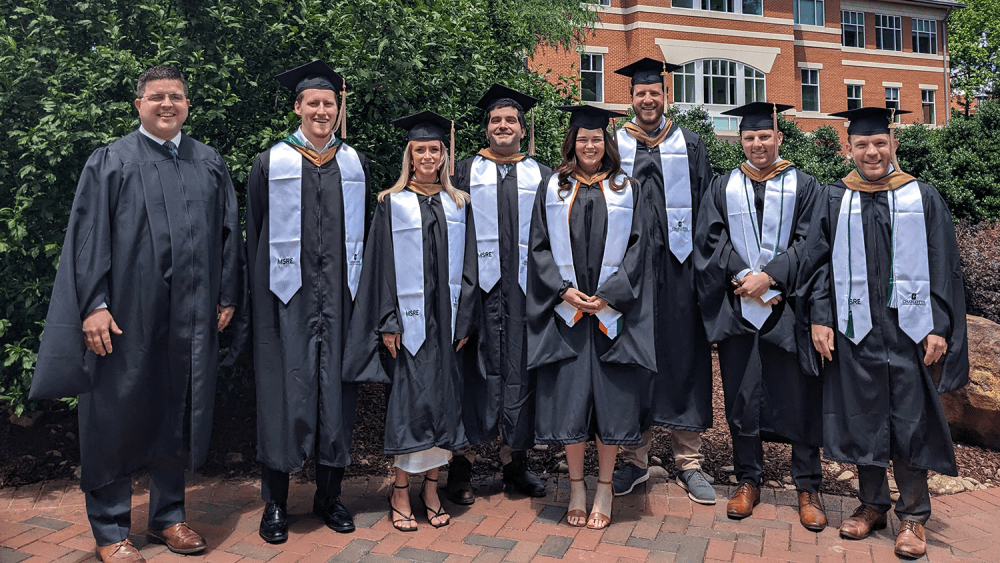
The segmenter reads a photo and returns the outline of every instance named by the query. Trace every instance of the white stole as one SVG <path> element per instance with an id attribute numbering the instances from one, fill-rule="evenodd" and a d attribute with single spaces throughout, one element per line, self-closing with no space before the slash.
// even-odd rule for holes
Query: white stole
<path id="1" fill-rule="evenodd" d="M 666 206 L 668 241 L 671 252 L 682 264 L 692 252 L 692 202 L 690 172 L 688 164 L 687 145 L 680 127 L 677 127 L 673 134 L 658 145 Z M 637 141 L 624 129 L 618 129 L 617 137 L 621 159 L 621 168 L 627 175 L 632 176 L 637 148 Z"/>
<path id="2" fill-rule="evenodd" d="M 286 305 L 302 284 L 300 258 L 301 254 L 302 205 L 301 195 L 303 156 L 289 144 L 281 141 L 270 149 L 268 204 L 270 273 L 269 288 Z M 345 248 L 348 283 L 352 298 L 356 295 L 363 259 L 364 226 L 367 191 L 364 170 L 357 152 L 346 144 L 342 144 L 337 150 L 336 158 L 341 174 L 341 185 L 344 210 Z"/>
<path id="3" fill-rule="evenodd" d="M 754 194 L 752 184 L 739 168 L 731 173 L 726 189 L 726 195 L 729 235 L 735 251 L 750 267 L 736 275 L 739 280 L 751 273 L 760 273 L 773 257 L 786 251 L 789 244 L 796 201 L 797 173 L 791 167 L 779 175 L 766 181 L 762 221 L 759 239 L 757 215 L 754 204 Z M 741 297 L 742 316 L 759 330 L 764 325 L 773 308 L 765 303 L 781 293 L 770 288 L 759 298 Z"/>
<path id="4" fill-rule="evenodd" d="M 933 328 L 933 315 L 931 305 L 927 235 L 921 195 L 917 182 L 913 181 L 886 194 L 895 226 L 891 226 L 892 258 L 888 307 L 897 308 L 899 327 L 918 345 Z M 859 344 L 873 326 L 870 309 L 863 222 L 860 203 L 861 193 L 848 189 L 843 196 L 833 248 L 832 259 L 835 295 L 838 314 L 838 329 L 855 344 Z"/>
<path id="5" fill-rule="evenodd" d="M 472 163 L 470 181 L 470 189 L 476 226 L 478 249 L 479 279 L 480 287 L 487 292 L 491 291 L 500 277 L 500 258 L 498 216 L 498 175 L 496 163 L 477 154 Z M 519 259 L 518 265 L 519 284 L 523 293 L 526 287 L 527 256 L 530 222 L 534 200 L 541 177 L 539 166 L 533 159 L 526 158 L 516 163 L 518 213 L 519 231 L 518 235 Z"/>
<path id="6" fill-rule="evenodd" d="M 611 189 L 610 179 L 605 179 L 601 184 L 608 214 L 607 231 L 598 287 L 605 283 L 618 269 L 624 257 L 631 231 L 634 206 L 632 185 L 624 175 L 619 175 L 615 181 L 625 183 L 625 187 L 617 191 Z M 579 187 L 578 180 L 571 178 L 572 187 L 567 197 L 560 199 L 558 177 L 555 173 L 547 183 L 545 208 L 550 244 L 554 260 L 563 279 L 573 283 L 573 287 L 579 288 L 573 258 L 569 222 L 571 209 Z M 622 330 L 621 313 L 607 305 L 596 314 L 602 330 L 609 338 L 614 339 Z M 582 317 L 583 313 L 562 299 L 555 308 L 556 313 L 572 328 Z"/>
<path id="7" fill-rule="evenodd" d="M 422 229 L 421 210 L 417 193 L 407 190 L 390 195 L 391 207 L 393 252 L 395 269 L 397 300 L 403 329 L 402 343 L 412 355 L 416 354 L 426 338 L 426 313 L 424 309 L 424 276 L 423 251 L 424 234 Z M 432 197 L 439 198 L 445 213 L 447 226 L 448 267 L 449 277 L 448 282 L 451 305 L 450 329 L 453 340 L 462 284 L 465 249 L 465 209 L 459 209 L 453 200 L 444 191 Z"/>

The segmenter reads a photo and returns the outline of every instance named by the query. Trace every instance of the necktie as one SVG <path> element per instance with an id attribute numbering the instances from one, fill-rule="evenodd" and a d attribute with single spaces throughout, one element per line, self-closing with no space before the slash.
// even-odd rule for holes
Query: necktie
<path id="1" fill-rule="evenodd" d="M 170 153 L 172 157 L 177 158 L 177 146 L 171 141 L 169 140 L 164 142 L 162 146 L 167 149 Z"/>

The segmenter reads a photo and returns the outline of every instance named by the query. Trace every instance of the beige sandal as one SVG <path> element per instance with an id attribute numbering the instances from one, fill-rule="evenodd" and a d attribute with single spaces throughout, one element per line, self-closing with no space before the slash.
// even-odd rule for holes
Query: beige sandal
<path id="1" fill-rule="evenodd" d="M 605 529 L 611 524 L 611 519 L 609 515 L 605 515 L 595 510 L 588 517 L 586 526 L 588 529 L 601 530 Z M 598 480 L 598 484 L 612 485 L 613 481 L 606 482 Z M 600 522 L 600 525 L 591 525 L 589 522 L 593 520 Z M 613 501 L 613 495 L 612 497 L 612 503 Z"/>
<path id="2" fill-rule="evenodd" d="M 574 509 L 568 511 L 566 515 L 567 524 L 574 527 L 585 527 L 587 520 L 587 514 L 585 510 Z M 584 519 L 582 524 L 575 524 L 570 522 L 570 518 L 580 518 Z M 583 482 L 585 478 L 575 479 L 570 478 L 570 482 Z"/>

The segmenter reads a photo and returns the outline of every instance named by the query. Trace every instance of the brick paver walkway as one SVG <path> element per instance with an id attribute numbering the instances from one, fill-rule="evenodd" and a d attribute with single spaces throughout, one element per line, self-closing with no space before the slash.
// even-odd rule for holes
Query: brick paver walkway
<path id="1" fill-rule="evenodd" d="M 824 497 L 831 526 L 818 535 L 799 526 L 794 492 L 766 490 L 752 517 L 739 522 L 727 519 L 724 505 L 733 487 L 717 486 L 720 502 L 714 506 L 695 505 L 677 485 L 653 478 L 630 495 L 615 500 L 612 526 L 602 532 L 576 528 L 564 524 L 569 480 L 564 476 L 549 476 L 549 497 L 535 500 L 503 492 L 499 478 L 489 479 L 477 486 L 477 500 L 470 508 L 446 504 L 453 517 L 450 526 L 434 530 L 418 514 L 419 531 L 412 533 L 395 532 L 387 518 L 388 479 L 356 477 L 345 482 L 343 499 L 356 515 L 357 532 L 350 534 L 336 534 L 311 515 L 312 484 L 293 484 L 289 501 L 290 540 L 278 546 L 265 544 L 256 533 L 263 507 L 257 480 L 223 481 L 194 478 L 187 489 L 187 521 L 208 540 L 205 555 L 187 557 L 187 563 L 219 563 L 363 561 L 400 561 L 455 562 L 466 561 L 601 561 L 725 562 L 786 561 L 816 563 L 897 562 L 892 550 L 898 522 L 892 517 L 888 528 L 861 542 L 840 539 L 836 529 L 858 504 L 849 497 Z M 75 482 L 59 481 L 0 491 L 0 563 L 93 562 L 94 543 L 85 513 L 83 496 Z M 927 560 L 934 562 L 1000 561 L 1000 550 L 993 545 L 1000 535 L 1000 488 L 934 498 Z M 135 486 L 132 539 L 149 562 L 180 562 L 184 559 L 144 540 L 148 493 L 146 479 L 139 479 Z M 588 476 L 591 497 L 597 481 Z"/>

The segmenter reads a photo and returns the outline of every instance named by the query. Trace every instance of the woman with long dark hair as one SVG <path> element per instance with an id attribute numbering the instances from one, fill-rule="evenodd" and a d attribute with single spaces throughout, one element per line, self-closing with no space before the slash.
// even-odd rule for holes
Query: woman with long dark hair
<path id="1" fill-rule="evenodd" d="M 394 125 L 409 130 L 400 179 L 391 187 L 379 193 L 360 280 L 358 296 L 345 355 L 345 379 L 389 383 L 383 452 L 394 457 L 395 478 L 389 498 L 391 523 L 404 533 L 418 529 L 410 506 L 409 475 L 419 472 L 425 475 L 418 497 L 430 525 L 438 529 L 450 522 L 439 498 L 437 483 L 439 468 L 448 463 L 452 452 L 468 445 L 462 417 L 464 345 L 477 326 L 478 267 L 475 232 L 468 194 L 453 187 L 449 181 L 447 152 L 444 141 L 452 122 L 430 111 L 393 121 Z"/>
<path id="2" fill-rule="evenodd" d="M 644 208 L 633 182 L 622 172 L 614 136 L 607 131 L 608 119 L 619 114 L 589 106 L 560 107 L 571 113 L 570 128 L 562 146 L 562 161 L 554 174 L 540 184 L 533 213 L 528 258 L 527 304 L 529 369 L 537 369 L 536 442 L 565 446 L 572 491 L 566 521 L 572 526 L 602 529 L 609 526 L 613 496 L 612 477 L 618 445 L 640 444 L 641 424 L 655 358 L 651 337 L 653 314 L 648 292 L 641 291 L 645 258 Z M 583 477 L 585 442 L 596 438 L 599 466 L 598 482 L 592 512 L 586 513 L 586 488 Z"/>

